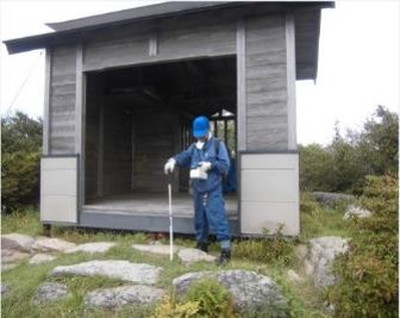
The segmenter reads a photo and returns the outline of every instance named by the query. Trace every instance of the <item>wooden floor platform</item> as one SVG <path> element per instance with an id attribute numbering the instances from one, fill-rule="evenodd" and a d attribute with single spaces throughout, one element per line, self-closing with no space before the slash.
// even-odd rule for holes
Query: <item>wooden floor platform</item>
<path id="1" fill-rule="evenodd" d="M 126 214 L 148 216 L 168 216 L 169 211 L 168 206 L 168 192 L 164 193 L 134 193 L 110 196 L 99 199 L 88 201 L 83 207 L 83 212 L 88 213 Z M 193 208 L 193 200 L 190 194 L 184 193 L 172 193 L 172 209 L 174 217 L 183 217 L 192 218 L 194 213 Z M 229 219 L 233 219 L 237 218 L 238 212 L 238 208 L 237 197 L 234 195 L 225 196 L 225 205 Z"/>

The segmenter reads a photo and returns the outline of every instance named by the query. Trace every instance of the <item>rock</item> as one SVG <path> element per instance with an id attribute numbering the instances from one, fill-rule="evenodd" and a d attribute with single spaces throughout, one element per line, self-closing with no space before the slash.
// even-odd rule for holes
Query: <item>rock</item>
<path id="1" fill-rule="evenodd" d="M 60 252 L 74 248 L 77 246 L 76 244 L 63 240 L 56 238 L 38 237 L 34 243 L 32 247 L 34 249 L 39 251 L 46 252 L 58 251 Z"/>
<path id="2" fill-rule="evenodd" d="M 30 257 L 30 254 L 28 253 L 22 252 L 18 250 L 8 249 L 1 248 L 1 260 L 2 264 L 11 263 L 25 259 Z"/>
<path id="3" fill-rule="evenodd" d="M 33 243 L 36 241 L 30 236 L 16 233 L 13 233 L 9 234 L 1 235 L 1 243 L 2 249 L 12 249 L 24 252 L 31 252 L 32 248 Z"/>
<path id="4" fill-rule="evenodd" d="M 316 201 L 322 205 L 329 206 L 333 206 L 337 203 L 342 201 L 349 202 L 354 201 L 355 197 L 351 195 L 339 193 L 323 192 L 311 192 L 312 196 L 314 197 Z"/>
<path id="5" fill-rule="evenodd" d="M 52 261 L 56 259 L 56 257 L 48 254 L 44 254 L 40 253 L 35 255 L 30 259 L 29 264 L 40 264 Z"/>
<path id="6" fill-rule="evenodd" d="M 102 253 L 107 251 L 111 248 L 116 245 L 116 243 L 110 242 L 96 242 L 92 243 L 88 243 L 79 245 L 71 249 L 68 249 L 63 252 L 68 254 L 70 253 L 81 252 L 91 253 L 89 254 L 98 253 Z"/>
<path id="7" fill-rule="evenodd" d="M 204 261 L 212 262 L 215 261 L 216 257 L 208 254 L 200 250 L 193 248 L 183 248 L 185 249 L 181 249 L 178 253 L 178 257 L 182 260 L 181 261 L 187 264 L 190 264 L 195 262 Z"/>
<path id="8" fill-rule="evenodd" d="M 149 304 L 154 303 L 160 300 L 165 294 L 164 290 L 150 286 L 142 285 L 136 285 L 134 286 L 123 286 L 114 288 L 102 289 L 98 289 L 88 293 L 85 297 L 84 301 L 86 305 L 91 306 L 101 307 L 110 309 L 124 305 L 129 304 Z"/>
<path id="9" fill-rule="evenodd" d="M 170 246 L 168 245 L 159 245 L 153 244 L 155 245 L 138 244 L 134 244 L 130 247 L 139 251 L 147 252 L 164 255 L 169 255 L 170 251 Z M 179 251 L 182 247 L 173 245 L 173 252 L 175 253 Z"/>
<path id="10" fill-rule="evenodd" d="M 366 209 L 361 209 L 363 208 L 354 205 L 350 205 L 347 209 L 343 217 L 344 220 L 348 219 L 353 216 L 356 217 L 363 218 L 371 216 L 372 212 Z"/>
<path id="11" fill-rule="evenodd" d="M 303 262 L 307 256 L 308 250 L 307 246 L 304 244 L 300 244 L 295 247 L 295 254 L 297 258 L 300 262 Z"/>
<path id="12" fill-rule="evenodd" d="M 9 291 L 9 287 L 8 284 L 4 283 L 0 283 L 1 290 L 1 294 L 2 296 L 8 292 Z"/>
<path id="13" fill-rule="evenodd" d="M 287 301 L 279 291 L 275 283 L 270 278 L 251 271 L 239 270 L 227 270 L 225 271 L 211 272 L 207 271 L 203 272 L 194 272 L 185 274 L 173 280 L 173 284 L 175 287 L 178 295 L 183 295 L 188 289 L 193 282 L 206 278 L 215 279 L 231 293 L 235 307 L 240 311 L 253 310 L 257 310 L 268 307 L 278 310 L 285 311 L 287 307 Z"/>
<path id="14" fill-rule="evenodd" d="M 314 282 L 317 287 L 325 287 L 330 285 L 334 283 L 334 276 L 330 272 L 329 266 L 331 266 L 332 262 L 337 255 L 345 252 L 348 248 L 347 240 L 339 237 L 330 236 L 328 237 L 322 237 L 310 240 L 310 250 L 309 257 L 305 263 L 305 272 L 308 274 L 313 276 Z"/>
<path id="15" fill-rule="evenodd" d="M 59 283 L 48 282 L 41 285 L 36 292 L 34 299 L 34 301 L 36 304 L 53 302 L 60 299 L 65 297 L 68 295 L 68 291 L 67 286 L 64 285 Z"/>
<path id="16" fill-rule="evenodd" d="M 297 283 L 302 282 L 304 279 L 298 275 L 295 271 L 291 270 L 288 270 L 287 275 L 290 281 Z"/>
<path id="17" fill-rule="evenodd" d="M 153 284 L 157 282 L 159 277 L 159 274 L 162 268 L 146 264 L 131 263 L 131 262 L 123 260 L 95 260 L 68 266 L 58 266 L 52 270 L 51 275 L 56 276 L 72 275 L 89 276 L 94 276 L 98 275 L 108 277 L 114 279 L 119 279 L 125 281 L 147 284 Z"/>

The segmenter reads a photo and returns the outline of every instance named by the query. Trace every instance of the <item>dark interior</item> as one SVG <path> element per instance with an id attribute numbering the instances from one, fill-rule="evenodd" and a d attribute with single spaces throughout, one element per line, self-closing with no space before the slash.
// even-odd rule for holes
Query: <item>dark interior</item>
<path id="1" fill-rule="evenodd" d="M 85 192 L 86 201 L 111 195 L 131 193 L 165 192 L 165 177 L 163 171 L 163 165 L 170 156 L 182 150 L 192 142 L 191 133 L 191 123 L 193 118 L 201 114 L 208 116 L 211 120 L 214 134 L 225 141 L 230 151 L 234 153 L 236 149 L 236 56 L 200 59 L 158 64 L 144 65 L 128 68 L 86 73 L 85 169 Z M 180 171 L 174 174 L 174 190 L 184 192 L 188 190 L 188 180 L 187 171 Z"/>

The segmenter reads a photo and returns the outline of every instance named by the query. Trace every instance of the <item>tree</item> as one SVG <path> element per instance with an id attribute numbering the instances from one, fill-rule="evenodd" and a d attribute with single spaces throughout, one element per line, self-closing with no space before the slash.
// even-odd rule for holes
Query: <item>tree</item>
<path id="1" fill-rule="evenodd" d="M 346 136 L 341 135 L 338 128 L 338 123 L 335 124 L 335 135 L 331 144 L 325 147 L 315 144 L 307 146 L 300 146 L 300 185 L 303 190 L 313 191 L 318 190 L 322 191 L 345 192 L 358 192 L 367 175 L 377 175 L 394 174 L 398 173 L 398 132 L 399 126 L 398 119 L 398 115 L 379 105 L 371 118 L 367 119 L 361 132 L 349 130 Z"/>
<path id="2" fill-rule="evenodd" d="M 300 181 L 300 187 L 302 191 L 334 191 L 335 187 L 334 162 L 332 154 L 323 146 L 316 144 L 311 144 L 311 145 L 299 147 L 300 157 L 300 171 L 299 175 Z"/>
<path id="3" fill-rule="evenodd" d="M 369 166 L 368 168 L 372 175 L 381 175 L 389 173 L 396 173 L 398 170 L 398 146 L 399 128 L 398 115 L 379 105 L 376 110 L 374 116 L 370 119 L 368 119 L 364 125 L 364 129 L 359 136 L 359 147 L 364 156 L 363 160 L 367 162 Z"/>
<path id="4" fill-rule="evenodd" d="M 1 119 L 2 139 L 2 155 L 1 159 L 2 167 L 2 209 L 7 213 L 22 206 L 37 203 L 39 191 L 39 166 L 41 150 L 42 132 L 42 119 L 35 120 L 30 118 L 25 114 L 21 112 L 16 112 L 15 114 Z"/>

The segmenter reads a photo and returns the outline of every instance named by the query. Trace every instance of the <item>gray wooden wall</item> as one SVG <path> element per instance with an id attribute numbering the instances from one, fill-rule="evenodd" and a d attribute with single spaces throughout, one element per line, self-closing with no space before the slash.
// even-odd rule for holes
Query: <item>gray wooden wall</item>
<path id="1" fill-rule="evenodd" d="M 212 14 L 201 18 L 181 17 L 165 19 L 153 24 L 139 24 L 117 28 L 107 29 L 92 36 L 85 41 L 83 71 L 95 70 L 112 67 L 182 59 L 187 58 L 217 56 L 234 54 L 236 49 L 236 21 L 231 17 L 226 18 Z"/>
<path id="2" fill-rule="evenodd" d="M 99 165 L 101 165 L 102 159 L 100 156 L 100 145 L 102 138 L 100 132 L 100 128 L 102 125 L 101 120 L 103 120 L 102 114 L 104 105 L 104 95 L 98 91 L 102 84 L 97 80 L 90 80 L 87 88 L 86 119 L 85 127 L 86 131 L 85 146 L 85 169 L 86 173 L 85 180 L 86 197 L 90 198 L 99 196 L 98 183 L 98 173 Z"/>
<path id="3" fill-rule="evenodd" d="M 172 156 L 177 132 L 175 122 L 177 114 L 166 110 L 165 107 L 153 108 L 151 112 L 140 111 L 140 105 L 130 104 L 122 104 L 115 98 L 98 93 L 90 95 L 87 111 L 86 138 L 86 174 L 85 183 L 87 200 L 106 195 L 128 193 L 132 191 L 153 192 L 163 192 L 166 188 L 166 179 L 163 172 L 163 166 L 167 158 Z"/>
<path id="4" fill-rule="evenodd" d="M 128 107 L 113 103 L 112 99 L 108 99 L 104 109 L 104 130 L 99 132 L 102 134 L 104 146 L 103 147 L 103 194 L 118 194 L 130 192 L 131 187 L 132 152 L 132 144 L 131 135 L 132 123 L 131 114 Z"/>
<path id="5" fill-rule="evenodd" d="M 74 45 L 62 46 L 57 47 L 52 50 L 50 82 L 50 90 L 49 131 L 50 136 L 49 151 L 50 154 L 74 154 L 75 152 L 75 101 L 76 75 L 76 50 Z"/>
<path id="6" fill-rule="evenodd" d="M 166 192 L 166 178 L 163 171 L 163 167 L 165 162 L 173 153 L 176 128 L 173 124 L 176 114 L 169 112 L 161 108 L 150 113 L 134 113 L 134 144 L 135 148 L 134 153 L 133 178 L 133 186 L 135 191 L 154 192 Z"/>
<path id="7" fill-rule="evenodd" d="M 285 34 L 285 20 L 284 15 L 278 14 L 265 17 L 246 19 L 245 24 L 245 37 L 246 51 L 245 64 L 246 130 L 247 150 L 286 150 L 288 146 L 287 89 L 286 51 Z"/>

